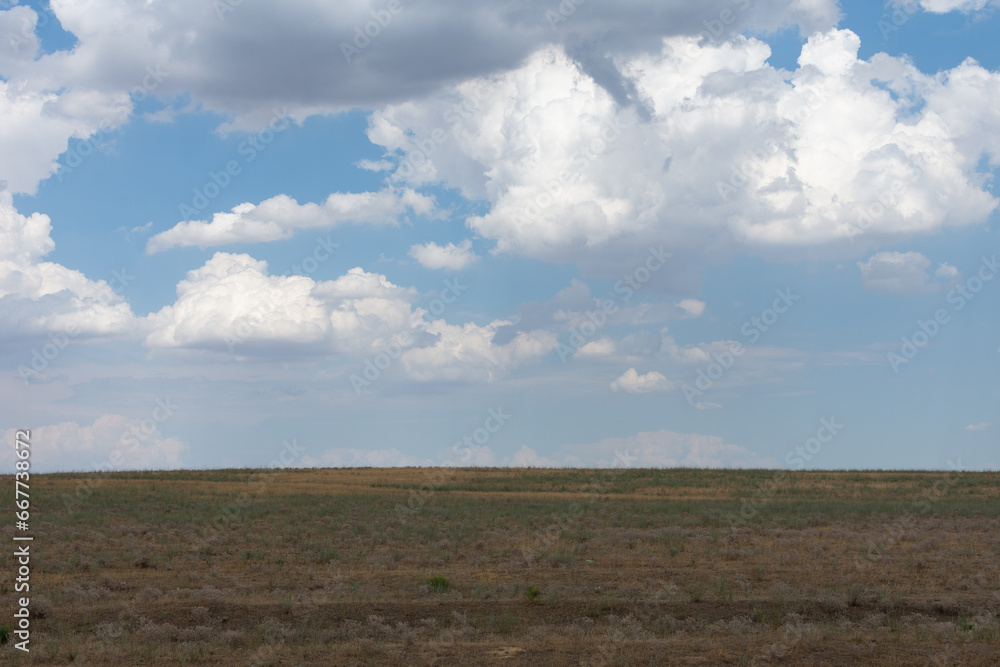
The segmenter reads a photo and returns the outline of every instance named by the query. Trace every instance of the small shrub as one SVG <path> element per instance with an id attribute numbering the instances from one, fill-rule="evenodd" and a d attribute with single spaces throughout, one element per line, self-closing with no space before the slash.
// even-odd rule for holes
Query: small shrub
<path id="1" fill-rule="evenodd" d="M 524 596 L 526 600 L 530 603 L 535 603 L 541 592 L 538 588 L 533 585 L 528 585 L 524 592 Z"/>
<path id="2" fill-rule="evenodd" d="M 427 584 L 433 592 L 446 592 L 449 588 L 449 581 L 444 576 L 436 575 L 427 580 Z"/>
<path id="3" fill-rule="evenodd" d="M 5 626 L 0 626 L 0 645 L 6 644 L 9 638 L 10 632 L 9 628 Z"/>

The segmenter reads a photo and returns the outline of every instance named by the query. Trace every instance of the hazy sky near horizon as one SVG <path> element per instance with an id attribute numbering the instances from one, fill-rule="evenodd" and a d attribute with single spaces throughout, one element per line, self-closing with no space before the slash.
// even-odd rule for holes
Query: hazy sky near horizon
<path id="1" fill-rule="evenodd" d="M 33 471 L 290 465 L 572 465 L 984 469 L 1000 465 L 1000 271 L 996 177 L 1000 160 L 1000 5 L 997 0 L 915 0 L 897 4 L 819 0 L 646 0 L 563 2 L 400 0 L 327 2 L 57 0 L 0 4 L 0 428 L 0 470 L 13 470 L 14 428 L 32 428 Z"/>

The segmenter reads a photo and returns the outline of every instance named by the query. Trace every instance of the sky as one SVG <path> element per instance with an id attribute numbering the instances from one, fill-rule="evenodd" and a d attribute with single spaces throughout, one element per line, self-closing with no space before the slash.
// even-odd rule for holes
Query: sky
<path id="1" fill-rule="evenodd" d="M 417 1 L 323 2 L 56 0 L 0 4 L 0 433 L 0 471 L 13 471 L 16 429 L 32 430 L 32 471 L 290 466 L 393 466 L 406 465 L 996 469 L 1000 428 L 1000 218 L 995 180 L 1000 164 L 1000 3 L 996 0 L 909 0 L 901 4 L 826 0 Z"/>

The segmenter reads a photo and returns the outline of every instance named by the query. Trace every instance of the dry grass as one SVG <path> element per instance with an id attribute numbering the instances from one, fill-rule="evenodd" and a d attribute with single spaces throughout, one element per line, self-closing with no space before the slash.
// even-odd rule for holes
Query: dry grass
<path id="1" fill-rule="evenodd" d="M 279 472 L 246 470 L 37 476 L 32 479 L 34 542 L 32 605 L 36 614 L 30 657 L 3 645 L 4 664 L 89 665 L 190 664 L 218 665 L 441 664 L 529 665 L 762 664 L 994 665 L 1000 651 L 999 474 L 963 473 L 942 486 L 943 473 L 798 473 L 762 492 L 773 471 L 626 470 L 619 471 L 340 469 Z M 0 600 L 8 626 L 16 597 L 8 584 L 0 589 Z M 731 525 L 746 499 L 760 499 L 747 521 Z M 4 497 L 12 497 L 12 479 L 0 478 Z"/>

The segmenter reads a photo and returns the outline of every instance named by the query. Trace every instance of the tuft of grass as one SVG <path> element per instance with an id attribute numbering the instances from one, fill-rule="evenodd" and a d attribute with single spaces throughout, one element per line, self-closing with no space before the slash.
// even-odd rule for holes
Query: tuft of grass
<path id="1" fill-rule="evenodd" d="M 857 584 L 851 584 L 847 590 L 847 601 L 849 606 L 854 607 L 859 605 L 866 591 L 864 587 Z"/>
<path id="2" fill-rule="evenodd" d="M 714 579 L 712 583 L 713 592 L 716 596 L 716 597 L 729 603 L 732 603 L 733 599 L 733 592 L 727 580 L 720 576 Z"/>
<path id="3" fill-rule="evenodd" d="M 537 603 L 540 601 L 537 600 L 541 593 L 539 589 L 533 585 L 528 585 L 524 592 L 524 596 L 527 602 L 532 603 Z"/>
<path id="4" fill-rule="evenodd" d="M 705 586 L 700 583 L 688 585 L 685 589 L 689 599 L 692 602 L 698 603 L 704 598 L 705 590 Z"/>
<path id="5" fill-rule="evenodd" d="M 6 644 L 8 641 L 10 633 L 10 629 L 6 626 L 0 626 L 0 645 Z"/>
<path id="6" fill-rule="evenodd" d="M 426 582 L 432 591 L 439 592 L 444 592 L 448 590 L 450 585 L 448 579 L 445 577 L 440 575 L 436 575 L 429 578 Z"/>

